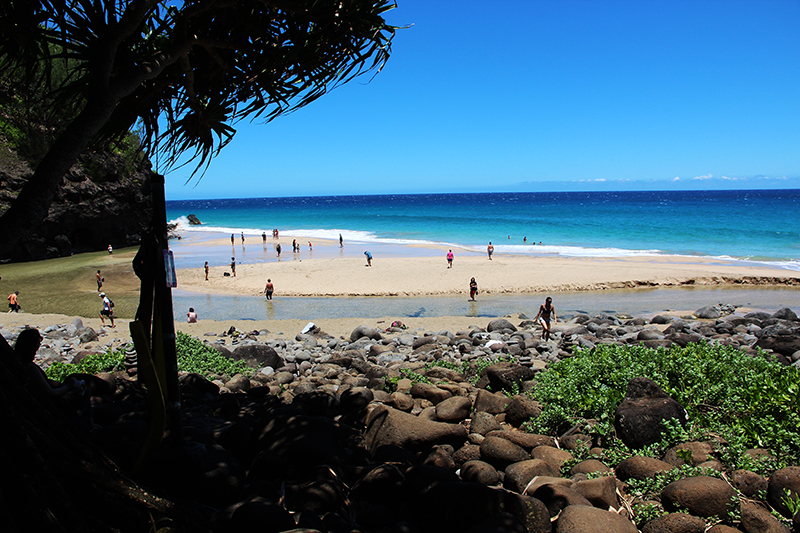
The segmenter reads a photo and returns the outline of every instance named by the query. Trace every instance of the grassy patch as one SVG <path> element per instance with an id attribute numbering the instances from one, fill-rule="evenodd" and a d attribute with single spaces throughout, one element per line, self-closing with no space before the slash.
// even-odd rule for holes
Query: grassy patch
<path id="1" fill-rule="evenodd" d="M 62 382 L 70 375 L 78 373 L 95 375 L 102 372 L 112 372 L 118 370 L 122 370 L 124 367 L 125 352 L 121 350 L 113 351 L 107 351 L 107 352 L 89 355 L 78 364 L 59 362 L 55 362 L 48 367 L 45 371 L 46 376 L 51 379 Z"/>
<path id="2" fill-rule="evenodd" d="M 229 378 L 237 374 L 241 374 L 248 377 L 252 376 L 256 372 L 242 361 L 235 361 L 224 356 L 220 352 L 189 335 L 179 331 L 176 335 L 176 342 L 178 365 L 178 371 L 196 373 L 207 377 L 224 376 Z"/>

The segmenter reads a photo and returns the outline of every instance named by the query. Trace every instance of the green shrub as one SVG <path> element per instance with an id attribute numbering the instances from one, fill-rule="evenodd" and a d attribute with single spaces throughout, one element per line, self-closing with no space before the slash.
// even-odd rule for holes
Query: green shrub
<path id="1" fill-rule="evenodd" d="M 177 363 L 179 371 L 195 373 L 205 376 L 223 375 L 230 377 L 239 374 L 249 377 L 256 372 L 242 361 L 235 361 L 224 356 L 213 348 L 182 332 L 176 332 Z"/>
<path id="2" fill-rule="evenodd" d="M 113 351 L 108 350 L 107 352 L 89 355 L 79 363 L 75 364 L 71 363 L 55 362 L 48 367 L 45 371 L 46 376 L 51 379 L 62 382 L 71 374 L 79 373 L 95 375 L 102 372 L 112 372 L 118 370 L 122 370 L 124 366 L 125 352 L 121 350 Z"/>
<path id="3" fill-rule="evenodd" d="M 769 448 L 784 461 L 800 459 L 800 372 L 795 368 L 767 361 L 764 357 L 752 357 L 733 347 L 714 346 L 703 343 L 680 347 L 652 349 L 641 346 L 602 345 L 589 350 L 576 350 L 574 357 L 550 365 L 547 371 L 539 374 L 531 395 L 544 405 L 542 415 L 526 425 L 531 432 L 559 435 L 582 419 L 595 419 L 598 423 L 591 428 L 595 435 L 605 441 L 612 441 L 614 411 L 624 397 L 629 381 L 640 376 L 651 378 L 668 394 L 687 409 L 691 425 L 687 428 L 667 427 L 666 441 L 678 442 L 682 438 L 714 434 L 721 436 L 728 444 L 722 455 L 727 462 L 738 465 L 745 449 L 753 447 Z"/>

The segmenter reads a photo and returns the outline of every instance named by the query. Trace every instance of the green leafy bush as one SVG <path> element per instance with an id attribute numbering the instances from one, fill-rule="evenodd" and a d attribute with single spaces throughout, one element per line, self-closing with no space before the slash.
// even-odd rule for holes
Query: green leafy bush
<path id="1" fill-rule="evenodd" d="M 614 411 L 624 397 L 629 381 L 641 375 L 652 379 L 667 393 L 688 410 L 691 427 L 686 429 L 668 428 L 669 440 L 677 441 L 680 437 L 716 434 L 727 440 L 725 461 L 738 465 L 745 449 L 753 447 L 769 448 L 779 457 L 796 462 L 800 457 L 800 372 L 795 368 L 767 361 L 764 357 L 752 357 L 733 347 L 714 346 L 703 343 L 680 347 L 652 349 L 641 346 L 602 345 L 589 350 L 577 350 L 575 356 L 551 365 L 547 371 L 539 374 L 531 395 L 544 405 L 542 415 L 527 424 L 530 431 L 555 435 L 563 433 L 579 420 L 595 419 L 598 423 L 591 428 L 594 434 L 607 442 L 612 440 Z"/>
<path id="2" fill-rule="evenodd" d="M 243 361 L 235 361 L 224 356 L 213 348 L 182 332 L 176 332 L 176 339 L 177 359 L 179 371 L 197 373 L 205 376 L 222 375 L 231 377 L 237 374 L 241 374 L 248 377 L 254 375 L 254 370 L 246 365 Z"/>
<path id="3" fill-rule="evenodd" d="M 111 372 L 124 369 L 125 352 L 121 350 L 113 351 L 108 350 L 107 352 L 89 355 L 79 363 L 75 364 L 71 363 L 55 362 L 48 367 L 45 371 L 46 376 L 51 379 L 62 382 L 71 374 L 80 373 L 95 375 L 102 372 Z"/>

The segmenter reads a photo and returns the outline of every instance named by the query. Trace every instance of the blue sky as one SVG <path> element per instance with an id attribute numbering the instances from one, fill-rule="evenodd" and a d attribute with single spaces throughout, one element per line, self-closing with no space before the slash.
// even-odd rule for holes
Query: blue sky
<path id="1" fill-rule="evenodd" d="M 329 93 L 307 107 L 267 124 L 239 122 L 236 136 L 201 178 L 186 184 L 191 169 L 181 168 L 167 174 L 167 199 L 393 193 L 756 188 L 799 188 L 800 180 L 800 1 L 549 1 L 397 0 L 398 7 L 387 15 L 390 24 L 414 26 L 397 32 L 390 61 L 374 79 L 363 77 Z"/>

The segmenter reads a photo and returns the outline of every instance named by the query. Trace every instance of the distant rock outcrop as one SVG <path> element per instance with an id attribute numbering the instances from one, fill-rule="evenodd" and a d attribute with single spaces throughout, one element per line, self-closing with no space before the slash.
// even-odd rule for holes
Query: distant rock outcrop
<path id="1" fill-rule="evenodd" d="M 188 221 L 190 225 L 200 225 L 203 223 L 193 214 L 189 214 L 187 217 Z"/>
<path id="2" fill-rule="evenodd" d="M 36 260 L 70 255 L 74 253 L 103 250 L 110 244 L 115 248 L 137 245 L 152 218 L 151 181 L 154 174 L 146 162 L 140 170 L 131 170 L 122 157 L 114 154 L 100 152 L 82 156 L 64 177 L 46 219 L 3 260 L 20 261 Z M 31 170 L 25 165 L 19 165 L 12 168 L 0 168 L 0 211 L 6 209 L 16 197 L 31 175 Z"/>

